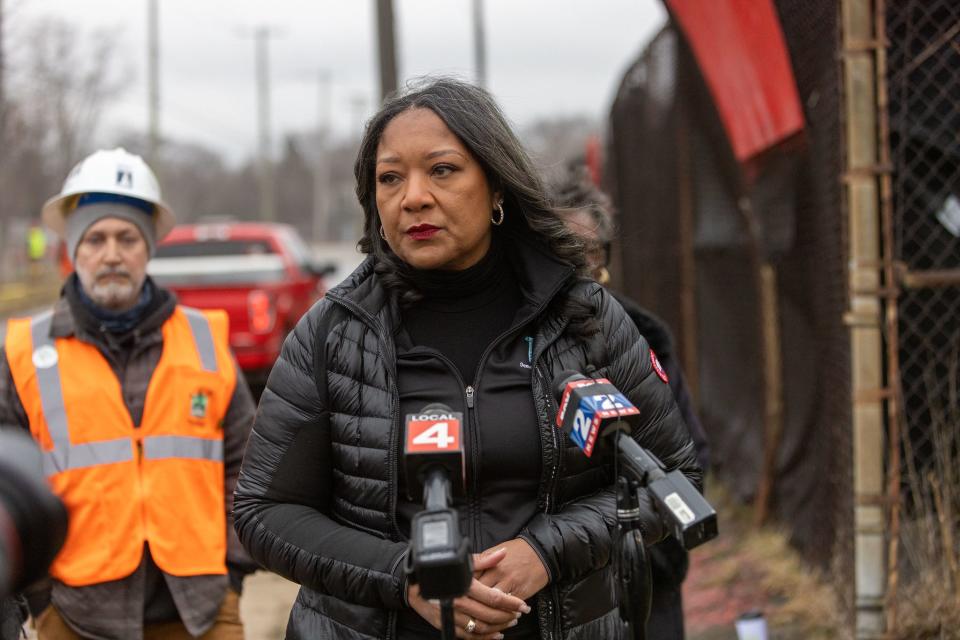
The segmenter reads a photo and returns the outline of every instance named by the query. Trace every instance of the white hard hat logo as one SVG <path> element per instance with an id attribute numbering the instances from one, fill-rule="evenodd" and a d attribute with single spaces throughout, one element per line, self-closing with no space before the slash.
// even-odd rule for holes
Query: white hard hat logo
<path id="1" fill-rule="evenodd" d="M 116 185 L 129 189 L 133 189 L 133 173 L 129 168 L 120 166 L 117 170 L 116 177 Z"/>

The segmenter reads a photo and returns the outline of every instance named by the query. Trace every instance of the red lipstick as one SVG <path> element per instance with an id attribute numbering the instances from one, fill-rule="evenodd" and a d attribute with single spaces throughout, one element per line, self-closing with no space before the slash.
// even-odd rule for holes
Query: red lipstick
<path id="1" fill-rule="evenodd" d="M 429 224 L 421 224 L 408 228 L 407 233 L 413 240 L 426 240 L 431 238 L 439 229 L 439 228 Z"/>

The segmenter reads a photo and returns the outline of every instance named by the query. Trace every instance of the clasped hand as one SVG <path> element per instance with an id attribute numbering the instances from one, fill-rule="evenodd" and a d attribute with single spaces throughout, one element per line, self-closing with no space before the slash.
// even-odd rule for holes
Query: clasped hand
<path id="1" fill-rule="evenodd" d="M 545 587 L 548 582 L 548 574 L 536 552 L 523 539 L 514 539 L 473 556 L 474 576 L 467 594 L 453 601 L 455 625 L 458 638 L 470 640 L 496 640 L 503 637 L 501 631 L 516 625 L 521 615 L 530 613 L 531 609 L 524 601 Z M 417 585 L 409 585 L 408 590 L 408 602 L 415 611 L 437 629 L 441 629 L 441 618 L 439 602 L 423 600 Z M 472 632 L 467 631 L 468 626 L 472 628 Z"/>

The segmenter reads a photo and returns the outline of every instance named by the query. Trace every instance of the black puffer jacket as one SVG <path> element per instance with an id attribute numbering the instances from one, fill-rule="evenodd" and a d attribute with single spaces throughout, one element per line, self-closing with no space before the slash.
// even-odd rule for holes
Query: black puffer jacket
<path id="1" fill-rule="evenodd" d="M 400 432 L 394 336 L 400 319 L 398 309 L 375 275 L 370 258 L 349 279 L 331 291 L 300 322 L 288 338 L 267 383 L 245 457 L 235 500 L 235 521 L 240 538 L 253 557 L 269 569 L 303 585 L 290 617 L 286 638 L 364 640 L 395 637 L 396 612 L 406 606 L 403 566 L 407 545 L 398 527 L 396 513 Z M 699 485 L 701 479 L 692 445 L 668 386 L 653 372 L 648 346 L 615 299 L 593 282 L 572 280 L 572 269 L 527 243 L 519 258 L 519 277 L 525 296 L 539 296 L 531 386 L 540 427 L 542 477 L 537 514 L 520 534 L 535 546 L 550 573 L 550 584 L 538 597 L 539 626 L 544 639 L 590 640 L 618 638 L 618 617 L 610 560 L 615 519 L 615 501 L 609 468 L 594 466 L 553 424 L 556 408 L 549 389 L 554 376 L 564 369 L 584 370 L 591 362 L 639 407 L 643 421 L 635 436 L 671 469 L 679 468 Z M 569 320 L 554 299 L 563 290 L 594 307 L 602 332 L 589 346 L 566 331 Z M 664 535 L 650 502 L 643 505 L 646 542 L 653 543 Z"/>

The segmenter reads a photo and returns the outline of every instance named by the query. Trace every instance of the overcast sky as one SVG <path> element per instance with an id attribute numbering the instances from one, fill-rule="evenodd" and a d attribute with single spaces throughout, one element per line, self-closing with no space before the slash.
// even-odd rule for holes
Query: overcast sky
<path id="1" fill-rule="evenodd" d="M 160 0 L 162 134 L 175 138 L 199 142 L 235 161 L 256 152 L 256 130 L 253 25 L 267 25 L 277 32 L 270 45 L 272 83 L 271 116 L 274 141 L 279 143 L 283 132 L 316 128 L 320 110 L 319 76 L 322 69 L 330 73 L 330 124 L 340 137 L 357 130 L 361 118 L 369 116 L 378 98 L 374 0 Z M 512 120 L 521 127 L 543 117 L 580 114 L 603 118 L 624 70 L 665 20 L 662 0 L 485 0 L 488 84 Z M 57 16 L 77 26 L 85 34 L 106 26 L 119 34 L 119 58 L 131 71 L 131 84 L 102 123 L 104 138 L 121 129 L 145 130 L 147 119 L 146 58 L 146 0 L 4 0 L 10 30 L 42 16 Z M 473 78 L 473 48 L 470 0 L 394 0 L 401 79 L 437 72 Z"/>

